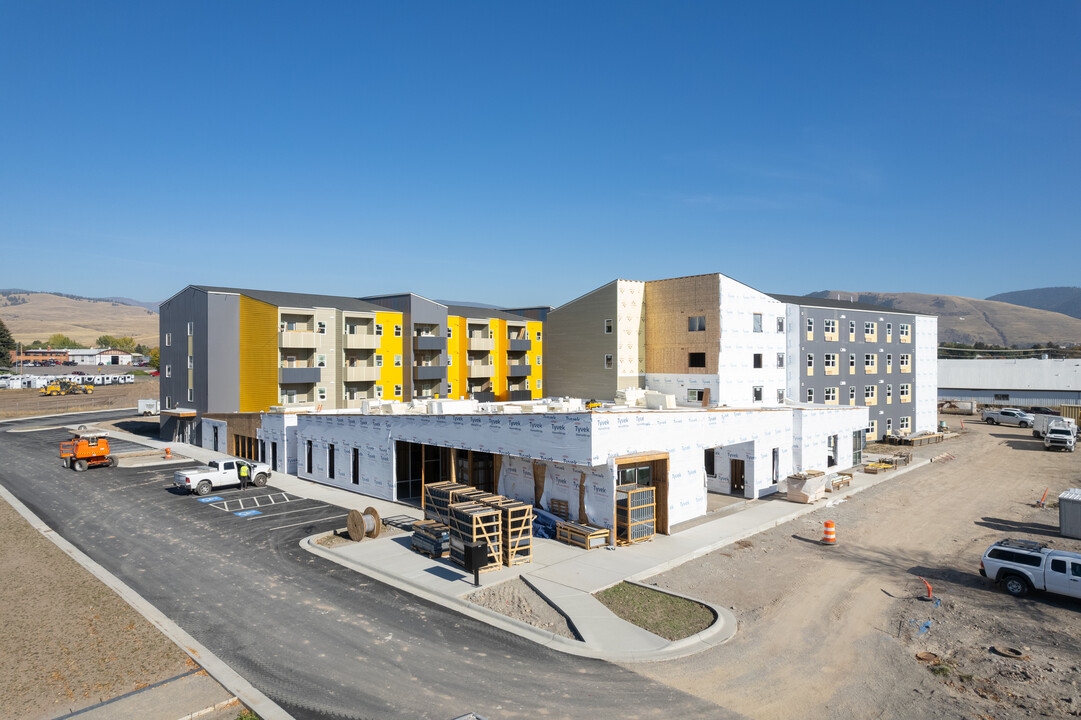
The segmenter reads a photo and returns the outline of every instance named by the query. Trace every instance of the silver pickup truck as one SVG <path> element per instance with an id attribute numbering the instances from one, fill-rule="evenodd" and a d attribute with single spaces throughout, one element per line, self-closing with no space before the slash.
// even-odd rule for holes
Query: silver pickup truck
<path id="1" fill-rule="evenodd" d="M 215 488 L 226 486 L 235 486 L 240 484 L 239 469 L 241 465 L 248 465 L 250 482 L 257 487 L 263 487 L 271 477 L 270 465 L 242 460 L 211 460 L 208 465 L 193 469 L 176 471 L 174 475 L 174 486 L 187 490 L 201 496 L 209 494 Z"/>
<path id="2" fill-rule="evenodd" d="M 1034 416 L 1016 408 L 1004 408 L 999 410 L 987 409 L 982 411 L 981 419 L 986 423 L 993 425 L 998 424 L 1013 425 L 1023 428 L 1031 427 L 1034 423 Z"/>

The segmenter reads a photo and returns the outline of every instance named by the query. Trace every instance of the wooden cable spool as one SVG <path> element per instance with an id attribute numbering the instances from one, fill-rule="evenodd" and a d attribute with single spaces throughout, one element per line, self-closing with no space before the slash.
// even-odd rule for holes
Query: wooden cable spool
<path id="1" fill-rule="evenodd" d="M 357 542 L 362 541 L 365 537 L 374 538 L 378 536 L 381 530 L 382 524 L 378 513 L 374 507 L 368 507 L 363 513 L 355 509 L 350 511 L 347 518 L 347 528 L 350 539 Z"/>

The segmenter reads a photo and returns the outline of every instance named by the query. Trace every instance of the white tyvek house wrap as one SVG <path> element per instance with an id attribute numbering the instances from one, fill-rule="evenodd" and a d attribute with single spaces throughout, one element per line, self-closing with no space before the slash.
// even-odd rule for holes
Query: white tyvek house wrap
<path id="1" fill-rule="evenodd" d="M 786 369 L 776 367 L 776 354 L 787 352 L 787 332 L 777 332 L 777 318 L 787 316 L 786 305 L 756 290 L 720 274 L 721 330 L 720 351 L 718 359 L 719 394 L 716 400 L 719 404 L 744 406 L 752 402 L 752 387 L 763 386 L 763 405 L 777 405 L 777 390 L 787 388 Z M 757 312 L 762 315 L 762 332 L 754 332 L 754 316 Z M 753 368 L 753 356 L 757 353 L 763 353 L 763 368 Z"/>
<path id="2" fill-rule="evenodd" d="M 620 377 L 633 378 L 633 385 L 637 386 L 639 377 L 645 372 L 644 348 L 645 344 L 643 310 L 645 282 L 619 280 L 617 284 L 617 307 L 616 312 L 617 346 L 616 369 Z"/>
<path id="3" fill-rule="evenodd" d="M 714 404 L 720 390 L 719 375 L 695 374 L 682 375 L 678 374 L 651 373 L 646 375 L 646 388 L 662 393 L 675 395 L 677 403 L 688 405 L 699 406 L 701 402 L 688 400 L 688 389 L 710 389 L 711 404 Z"/>
<path id="4" fill-rule="evenodd" d="M 390 436 L 391 417 L 368 415 L 300 415 L 298 419 L 296 438 L 297 476 L 386 500 L 395 500 L 395 486 L 393 468 L 393 441 Z M 351 450 L 358 448 L 358 478 L 355 484 L 351 477 Z M 335 464 L 335 478 L 330 478 L 328 474 L 329 445 L 334 445 Z M 306 466 L 307 442 L 312 443 L 312 469 L 309 473 Z"/>
<path id="5" fill-rule="evenodd" d="M 200 419 L 201 427 L 202 448 L 222 452 L 228 452 L 228 424 L 224 421 L 205 418 Z M 218 431 L 218 447 L 214 448 L 214 430 L 216 427 Z"/>
<path id="6" fill-rule="evenodd" d="M 615 476 L 609 465 L 601 465 L 594 468 L 553 462 L 540 462 L 545 468 L 543 493 L 541 499 L 541 507 L 548 508 L 552 499 L 567 501 L 571 521 L 579 520 L 580 497 L 584 497 L 586 513 L 591 524 L 610 529 L 614 528 L 614 504 Z M 534 494 L 533 461 L 512 457 L 506 457 L 502 463 L 498 488 L 499 494 L 533 504 Z M 580 496 L 582 479 L 586 491 Z"/>
<path id="7" fill-rule="evenodd" d="M 866 428 L 869 423 L 868 407 L 863 406 L 842 406 L 828 408 L 794 407 L 792 446 L 793 452 L 792 472 L 802 472 L 808 470 L 830 471 L 848 468 L 853 465 L 852 433 Z M 828 464 L 828 439 L 832 434 L 837 436 L 837 462 L 832 468 Z"/>
<path id="8" fill-rule="evenodd" d="M 936 431 L 937 426 L 938 374 L 937 349 L 938 343 L 937 317 L 928 317 L 916 316 L 915 321 L 914 355 L 915 373 L 914 388 L 916 395 L 913 433 Z"/>
<path id="9" fill-rule="evenodd" d="M 805 371 L 805 366 L 798 361 L 801 356 L 800 349 L 800 306 L 792 304 L 786 304 L 786 359 L 785 364 L 786 386 L 786 395 L 789 400 L 800 401 L 801 371 Z"/>
<path id="10" fill-rule="evenodd" d="M 266 443 L 266 461 L 269 465 L 273 459 L 272 446 L 277 442 L 277 467 L 272 467 L 273 471 L 291 474 L 297 474 L 296 433 L 297 413 L 261 413 L 260 420 L 260 426 L 257 430 L 256 438 Z"/>
<path id="11" fill-rule="evenodd" d="M 502 463 L 496 492 L 501 495 L 533 505 L 534 499 L 533 460 L 514 457 L 506 457 Z"/>

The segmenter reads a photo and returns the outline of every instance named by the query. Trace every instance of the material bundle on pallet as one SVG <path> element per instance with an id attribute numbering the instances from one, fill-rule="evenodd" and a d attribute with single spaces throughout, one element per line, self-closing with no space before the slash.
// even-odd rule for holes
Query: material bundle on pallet
<path id="1" fill-rule="evenodd" d="M 479 570 L 483 572 L 497 569 L 502 566 L 502 528 L 501 513 L 497 509 L 476 503 L 467 502 L 452 504 L 449 509 L 450 519 L 450 560 L 460 566 L 465 568 L 465 542 L 484 542 L 487 547 L 487 563 Z"/>
<path id="2" fill-rule="evenodd" d="M 442 558 L 449 556 L 450 544 L 450 529 L 447 525 L 431 520 L 422 520 L 413 524 L 413 534 L 411 544 L 412 549 L 434 558 Z"/>
<path id="3" fill-rule="evenodd" d="M 449 507 L 455 503 L 462 502 L 476 495 L 486 494 L 471 486 L 453 482 L 448 481 L 424 485 L 424 498 L 425 518 L 449 525 Z"/>
<path id="4" fill-rule="evenodd" d="M 557 524 L 556 535 L 557 540 L 589 550 L 607 544 L 609 536 L 609 530 L 567 521 L 561 521 Z"/>
<path id="5" fill-rule="evenodd" d="M 477 499 L 476 502 L 497 510 L 501 513 L 502 557 L 503 564 L 508 567 L 532 562 L 533 507 L 520 501 L 500 496 L 494 496 L 487 499 Z"/>
<path id="6" fill-rule="evenodd" d="M 618 545 L 627 545 L 639 542 L 651 541 L 655 534 L 655 496 L 653 487 L 644 487 L 633 483 L 616 486 L 616 540 Z"/>

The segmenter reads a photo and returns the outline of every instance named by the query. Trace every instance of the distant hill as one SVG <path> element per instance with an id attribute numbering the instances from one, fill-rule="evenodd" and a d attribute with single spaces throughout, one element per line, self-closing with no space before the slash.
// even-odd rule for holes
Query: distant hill
<path id="1" fill-rule="evenodd" d="M 812 297 L 840 299 L 883 306 L 894 310 L 937 315 L 939 319 L 939 342 L 983 343 L 1008 346 L 1017 345 L 1022 347 L 1051 342 L 1069 344 L 1081 344 L 1081 320 L 1061 313 L 992 300 L 982 300 L 956 296 L 913 293 L 889 293 L 834 291 L 821 291 L 807 295 Z"/>
<path id="2" fill-rule="evenodd" d="M 0 290 L 0 317 L 17 342 L 31 342 L 35 340 L 47 340 L 52 334 L 61 333 L 84 345 L 93 346 L 99 336 L 106 335 L 119 337 L 132 336 L 137 344 L 157 346 L 159 341 L 158 314 L 140 304 L 123 303 L 116 299 L 92 299 L 54 293 L 31 292 L 19 290 Z"/>
<path id="3" fill-rule="evenodd" d="M 1081 287 L 1050 287 L 1027 290 L 1008 292 L 992 296 L 987 300 L 1006 302 L 1027 307 L 1057 312 L 1077 318 L 1081 318 Z"/>

